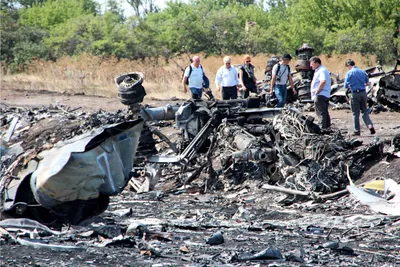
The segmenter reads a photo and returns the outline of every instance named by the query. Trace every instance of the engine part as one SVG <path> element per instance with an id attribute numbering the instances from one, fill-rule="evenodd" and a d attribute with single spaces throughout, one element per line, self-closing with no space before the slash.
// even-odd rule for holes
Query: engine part
<path id="1" fill-rule="evenodd" d="M 277 160 L 277 153 L 275 149 L 263 148 L 254 149 L 249 149 L 247 150 L 234 152 L 232 155 L 235 161 L 265 161 L 272 162 Z"/>
<path id="2" fill-rule="evenodd" d="M 139 72 L 132 72 L 130 73 L 122 74 L 116 77 L 115 82 L 118 88 L 118 96 L 122 104 L 127 105 L 133 105 L 142 102 L 144 97 L 146 94 L 144 87 L 142 86 L 143 78 L 143 74 Z"/>

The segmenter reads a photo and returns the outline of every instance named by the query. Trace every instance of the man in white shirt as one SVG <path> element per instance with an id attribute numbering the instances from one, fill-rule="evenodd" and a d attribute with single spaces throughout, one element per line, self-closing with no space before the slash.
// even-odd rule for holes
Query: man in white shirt
<path id="1" fill-rule="evenodd" d="M 224 65 L 219 68 L 216 75 L 215 82 L 218 91 L 221 91 L 221 87 L 222 89 L 222 99 L 225 100 L 233 99 L 237 99 L 238 94 L 239 84 L 238 74 L 236 68 L 231 66 L 231 59 L 229 56 L 225 56 L 223 61 Z"/>
<path id="2" fill-rule="evenodd" d="M 319 57 L 313 56 L 315 57 L 310 58 L 310 63 L 311 67 L 314 71 L 313 79 L 311 85 L 311 97 L 314 101 L 316 114 L 319 118 L 319 123 L 321 124 L 321 128 L 325 130 L 331 126 L 331 122 L 329 113 L 328 109 L 331 90 L 331 80 L 329 71 L 323 66 Z"/>
<path id="3" fill-rule="evenodd" d="M 203 68 L 200 64 L 200 57 L 198 56 L 194 56 L 192 60 L 192 64 L 185 69 L 184 76 L 182 81 L 184 89 L 184 92 L 187 93 L 187 88 L 188 86 L 192 94 L 192 98 L 195 99 L 201 99 L 203 90 L 203 78 L 204 72 Z"/>

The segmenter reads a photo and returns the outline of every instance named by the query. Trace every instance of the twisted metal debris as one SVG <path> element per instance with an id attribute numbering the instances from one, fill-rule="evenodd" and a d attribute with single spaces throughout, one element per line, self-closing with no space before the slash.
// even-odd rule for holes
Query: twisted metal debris
<path id="1" fill-rule="evenodd" d="M 2 221 L 0 225 L 0 240 L 3 258 L 19 263 L 25 260 L 36 263 L 47 255 L 50 265 L 64 264 L 79 266 L 100 262 L 104 265 L 120 266 L 131 263 L 156 266 L 198 266 L 202 265 L 245 266 L 253 264 L 339 266 L 379 266 L 399 263 L 399 219 L 393 216 L 369 215 L 367 210 L 348 197 L 336 199 L 348 183 L 346 174 L 356 181 L 366 166 L 376 159 L 391 159 L 400 153 L 400 135 L 388 140 L 378 140 L 367 146 L 360 146 L 361 142 L 347 139 L 336 129 L 322 133 L 312 119 L 291 108 L 280 110 L 265 108 L 259 98 L 248 101 L 227 102 L 209 101 L 189 101 L 178 107 L 171 105 L 161 108 L 148 108 L 134 102 L 136 113 L 131 109 L 112 112 L 100 111 L 89 113 L 60 106 L 37 109 L 18 109 L 3 107 L 1 111 L 2 133 L 8 138 L 1 146 L 2 159 L 1 181 L 2 219 L 8 216 L 24 218 Z M 107 210 L 99 216 L 83 221 L 60 221 L 80 225 L 61 229 L 59 214 L 30 198 L 24 203 L 20 197 L 31 196 L 29 184 L 20 183 L 21 179 L 38 168 L 36 163 L 45 162 L 38 152 L 48 151 L 60 141 L 70 142 L 73 137 L 80 139 L 84 133 L 112 124 L 125 122 L 132 119 L 134 115 L 147 121 L 141 135 L 129 183 L 136 192 L 152 192 L 138 194 L 125 190 L 111 198 Z M 71 207 L 75 214 L 94 215 L 81 207 L 92 207 L 90 200 Z M 15 214 L 3 209 L 19 202 Z M 53 231 L 38 222 L 61 230 Z M 280 191 L 290 196 L 277 202 L 282 197 Z M 171 119 L 176 118 L 175 125 L 177 129 L 173 129 Z M 79 180 L 81 171 L 72 175 Z M 14 252 L 21 247 L 22 255 Z M 325 201 L 335 195 L 335 201 Z M 316 199 L 313 203 L 302 200 Z M 353 192 L 363 191 L 352 187 Z M 45 250 L 55 250 L 53 254 Z"/>
<path id="2" fill-rule="evenodd" d="M 11 135 L 6 147 L 2 148 L 2 201 L 8 200 L 8 209 L 15 204 L 27 202 L 26 198 L 18 198 L 19 195 L 31 196 L 35 204 L 43 204 L 49 196 L 38 197 L 29 191 L 37 189 L 29 185 L 30 175 L 35 172 L 42 161 L 51 163 L 46 169 L 63 168 L 59 166 L 50 166 L 55 163 L 47 158 L 41 158 L 44 151 L 50 150 L 60 141 L 64 141 L 68 144 L 72 138 L 80 140 L 82 134 L 116 123 L 121 123 L 134 118 L 143 118 L 147 121 L 141 134 L 134 165 L 131 171 L 123 170 L 124 175 L 133 180 L 129 183 L 135 191 L 145 191 L 152 190 L 159 180 L 171 179 L 176 188 L 182 185 L 197 185 L 205 191 L 232 190 L 236 186 L 250 180 L 258 181 L 262 184 L 275 184 L 290 190 L 302 191 L 306 194 L 324 194 L 336 192 L 346 188 L 348 172 L 354 180 L 360 178 L 367 162 L 385 157 L 384 145 L 391 141 L 379 141 L 357 150 L 359 142 L 348 140 L 337 130 L 322 132 L 312 117 L 303 115 L 299 110 L 290 107 L 285 109 L 267 108 L 265 99 L 261 97 L 250 98 L 245 100 L 215 101 L 191 100 L 180 105 L 154 108 L 140 105 L 145 93 L 140 79 L 131 86 L 137 86 L 139 90 L 131 92 L 132 88 L 122 85 L 123 101 L 129 105 L 129 109 L 112 112 L 101 111 L 88 113 L 59 106 L 32 110 L 9 108 L 2 109 L 4 127 L 15 128 L 15 133 Z M 175 118 L 175 125 L 180 131 L 175 139 L 171 140 L 162 132 L 164 125 L 171 129 L 171 123 L 164 122 Z M 101 167 L 99 174 L 103 173 L 105 179 L 111 179 L 112 168 L 120 168 L 118 163 Z M 76 174 L 71 170 L 65 173 L 79 180 L 81 173 L 77 167 Z M 120 154 L 121 159 L 132 157 L 133 151 L 125 151 Z M 12 215 L 23 215 L 26 208 L 13 209 Z M 125 77 L 134 74 L 125 74 L 115 80 L 123 83 Z M 11 185 L 16 189 L 14 197 L 8 193 Z M 87 216 L 82 216 L 71 221 L 77 222 Z M 110 193 L 120 192 L 124 188 L 119 188 Z M 62 218 L 72 220 L 67 215 Z M 96 201 L 96 197 L 87 200 Z M 101 200 L 103 205 L 108 201 Z M 15 123 L 16 116 L 19 122 Z"/>

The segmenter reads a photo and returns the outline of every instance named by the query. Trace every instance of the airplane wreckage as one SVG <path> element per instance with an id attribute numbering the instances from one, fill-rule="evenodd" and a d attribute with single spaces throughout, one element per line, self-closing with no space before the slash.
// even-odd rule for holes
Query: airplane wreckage
<path id="1" fill-rule="evenodd" d="M 36 263 L 49 249 L 56 252 L 49 256 L 49 265 L 88 266 L 95 264 L 115 266 L 171 266 L 251 266 L 251 262 L 287 266 L 308 263 L 317 266 L 380 266 L 384 263 L 400 263 L 399 246 L 400 187 L 399 183 L 400 133 L 384 140 L 377 137 L 371 144 L 363 144 L 359 139 L 349 139 L 337 129 L 322 131 L 311 116 L 306 116 L 292 104 L 282 109 L 273 107 L 273 100 L 266 94 L 243 99 L 225 101 L 213 100 L 192 100 L 160 107 L 153 107 L 141 104 L 146 94 L 141 73 L 120 74 L 115 80 L 120 101 L 128 107 L 124 110 L 87 112 L 58 105 L 40 108 L 1 107 L 1 161 L 0 200 L 1 215 L 0 228 L 1 259 L 21 263 L 26 259 Z M 378 83 L 381 87 L 380 99 L 396 104 L 399 81 L 397 71 L 382 75 Z M 377 175 L 373 181 L 362 181 L 363 174 L 376 166 L 377 161 L 390 167 L 384 177 Z M 26 249 L 23 256 L 15 251 L 13 244 L 43 249 L 39 252 Z M 82 263 L 79 259 L 96 259 Z"/>
<path id="2" fill-rule="evenodd" d="M 23 111 L 16 116 L 17 109 L 2 108 L 2 127 L 9 127 L 3 136 L 2 152 L 1 207 L 3 216 L 18 218 L 29 218 L 48 225 L 67 223 L 75 224 L 104 212 L 109 205 L 109 197 L 120 193 L 129 184 L 136 192 L 145 192 L 153 189 L 161 178 L 169 177 L 174 181 L 176 188 L 196 182 L 206 191 L 227 191 L 249 179 L 262 181 L 264 187 L 297 196 L 290 201 L 312 199 L 322 201 L 346 192 L 350 177 L 354 181 L 361 177 L 367 163 L 400 154 L 400 134 L 389 140 L 379 140 L 360 149 L 361 142 L 357 140 L 348 140 L 336 129 L 324 133 L 314 122 L 314 117 L 304 115 L 295 108 L 270 108 L 264 96 L 225 101 L 189 100 L 180 105 L 169 105 L 162 107 L 147 107 L 141 104 L 146 93 L 142 85 L 143 79 L 142 74 L 134 72 L 117 76 L 115 81 L 119 91 L 118 95 L 122 103 L 128 106 L 127 110 L 114 113 L 101 111 L 91 114 L 70 111 L 52 114 L 43 110 Z M 396 99 L 400 89 L 400 75 L 394 72 L 383 75 L 378 84 L 384 88 L 379 98 L 389 101 Z M 379 197 L 381 201 L 380 212 L 399 216 L 400 205 Z M 174 126 L 180 130 L 178 140 L 170 140 L 159 129 L 171 124 L 175 120 Z M 351 187 L 350 191 L 356 194 L 370 194 L 362 189 Z M 156 148 L 155 138 L 166 146 Z M 39 125 L 50 125 L 49 129 L 42 131 Z"/>

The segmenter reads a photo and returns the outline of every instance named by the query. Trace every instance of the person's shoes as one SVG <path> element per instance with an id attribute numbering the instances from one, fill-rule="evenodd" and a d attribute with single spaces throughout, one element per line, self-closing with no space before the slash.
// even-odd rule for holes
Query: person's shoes
<path id="1" fill-rule="evenodd" d="M 372 135 L 376 133 L 375 129 L 372 127 L 368 129 L 370 130 L 370 132 Z"/>
<path id="2" fill-rule="evenodd" d="M 360 136 L 360 132 L 353 132 L 351 136 Z"/>

